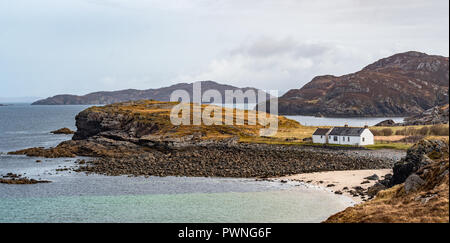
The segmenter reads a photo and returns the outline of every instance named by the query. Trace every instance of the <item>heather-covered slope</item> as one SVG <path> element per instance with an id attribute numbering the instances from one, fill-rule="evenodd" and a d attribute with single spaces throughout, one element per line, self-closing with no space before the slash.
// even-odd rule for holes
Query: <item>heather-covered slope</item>
<path id="1" fill-rule="evenodd" d="M 358 72 L 338 77 L 330 75 L 316 77 L 310 82 L 300 89 L 292 89 L 279 98 L 279 113 L 286 115 L 342 116 L 407 116 L 420 113 L 435 106 L 448 104 L 449 72 L 448 57 L 434 56 L 416 52 L 407 52 L 394 55 L 380 60 L 367 66 Z"/>
<path id="2" fill-rule="evenodd" d="M 146 99 L 151 99 L 161 101 L 169 101 L 173 91 L 178 90 L 185 90 L 190 94 L 191 100 L 193 96 L 193 83 L 180 83 L 171 86 L 154 89 L 141 90 L 131 89 L 107 92 L 96 92 L 81 96 L 73 95 L 58 95 L 34 102 L 33 105 L 68 105 L 91 104 L 109 104 L 128 101 L 132 101 Z M 223 99 L 225 98 L 225 90 L 241 90 L 244 92 L 248 90 L 254 90 L 256 94 L 258 89 L 249 87 L 239 88 L 234 86 L 221 84 L 211 81 L 201 81 L 202 87 L 202 93 L 210 89 L 218 90 L 221 94 Z M 269 96 L 268 96 L 258 101 L 260 102 L 266 100 Z"/>

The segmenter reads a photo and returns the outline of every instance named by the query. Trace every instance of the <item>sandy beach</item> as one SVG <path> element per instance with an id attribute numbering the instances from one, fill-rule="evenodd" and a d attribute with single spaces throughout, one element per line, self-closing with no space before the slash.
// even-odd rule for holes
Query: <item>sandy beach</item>
<path id="1" fill-rule="evenodd" d="M 377 180 L 369 180 L 364 178 L 371 176 L 375 174 L 381 179 L 387 174 L 392 173 L 392 169 L 375 169 L 371 170 L 358 170 L 336 171 L 319 172 L 299 174 L 277 178 L 280 180 L 288 180 L 292 181 L 303 182 L 319 186 L 325 188 L 334 192 L 338 191 L 342 192 L 342 194 L 353 198 L 356 203 L 362 203 L 366 197 L 356 196 L 351 195 L 349 192 L 351 190 L 355 187 L 359 186 L 365 189 L 375 184 Z"/>

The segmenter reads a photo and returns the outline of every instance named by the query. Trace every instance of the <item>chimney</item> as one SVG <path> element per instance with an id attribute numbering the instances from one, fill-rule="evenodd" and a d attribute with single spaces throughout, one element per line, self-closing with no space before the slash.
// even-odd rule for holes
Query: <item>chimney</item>
<path id="1" fill-rule="evenodd" d="M 348 127 L 348 125 L 349 124 L 345 123 L 344 127 Z"/>
<path id="2" fill-rule="evenodd" d="M 368 128 L 367 122 L 364 126 L 364 128 Z"/>

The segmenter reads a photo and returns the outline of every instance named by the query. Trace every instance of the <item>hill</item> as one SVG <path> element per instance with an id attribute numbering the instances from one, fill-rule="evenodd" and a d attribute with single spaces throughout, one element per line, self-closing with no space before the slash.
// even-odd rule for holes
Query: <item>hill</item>
<path id="1" fill-rule="evenodd" d="M 90 93 L 82 96 L 65 94 L 59 95 L 36 101 L 31 105 L 72 105 L 95 104 L 109 104 L 129 101 L 133 101 L 146 99 L 150 99 L 162 101 L 170 101 L 170 96 L 174 90 L 186 90 L 190 95 L 192 102 L 193 92 L 193 83 L 181 83 L 170 86 L 154 89 L 141 90 L 131 89 L 107 92 L 105 91 Z M 242 90 L 243 92 L 250 90 L 258 91 L 258 89 L 249 87 L 241 88 L 229 85 L 222 84 L 212 81 L 201 81 L 202 89 L 202 94 L 209 89 L 213 89 L 219 91 L 222 96 L 222 102 L 224 102 L 225 90 Z M 267 97 L 258 102 L 266 100 L 269 96 Z"/>
<path id="2" fill-rule="evenodd" d="M 358 72 L 337 77 L 332 75 L 318 76 L 301 88 L 289 90 L 286 94 L 279 98 L 279 113 L 283 115 L 306 115 L 335 117 L 364 116 L 408 116 L 418 114 L 433 107 L 448 104 L 449 72 L 448 57 L 436 56 L 411 51 L 394 55 L 380 60 L 367 66 Z"/>

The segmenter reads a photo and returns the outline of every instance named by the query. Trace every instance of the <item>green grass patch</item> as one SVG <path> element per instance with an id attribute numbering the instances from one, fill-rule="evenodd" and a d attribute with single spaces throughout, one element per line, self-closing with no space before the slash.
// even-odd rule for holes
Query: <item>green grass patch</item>
<path id="1" fill-rule="evenodd" d="M 398 143 L 377 143 L 373 145 L 366 145 L 363 147 L 374 150 L 381 149 L 387 149 L 406 150 L 412 146 L 412 144 Z"/>

